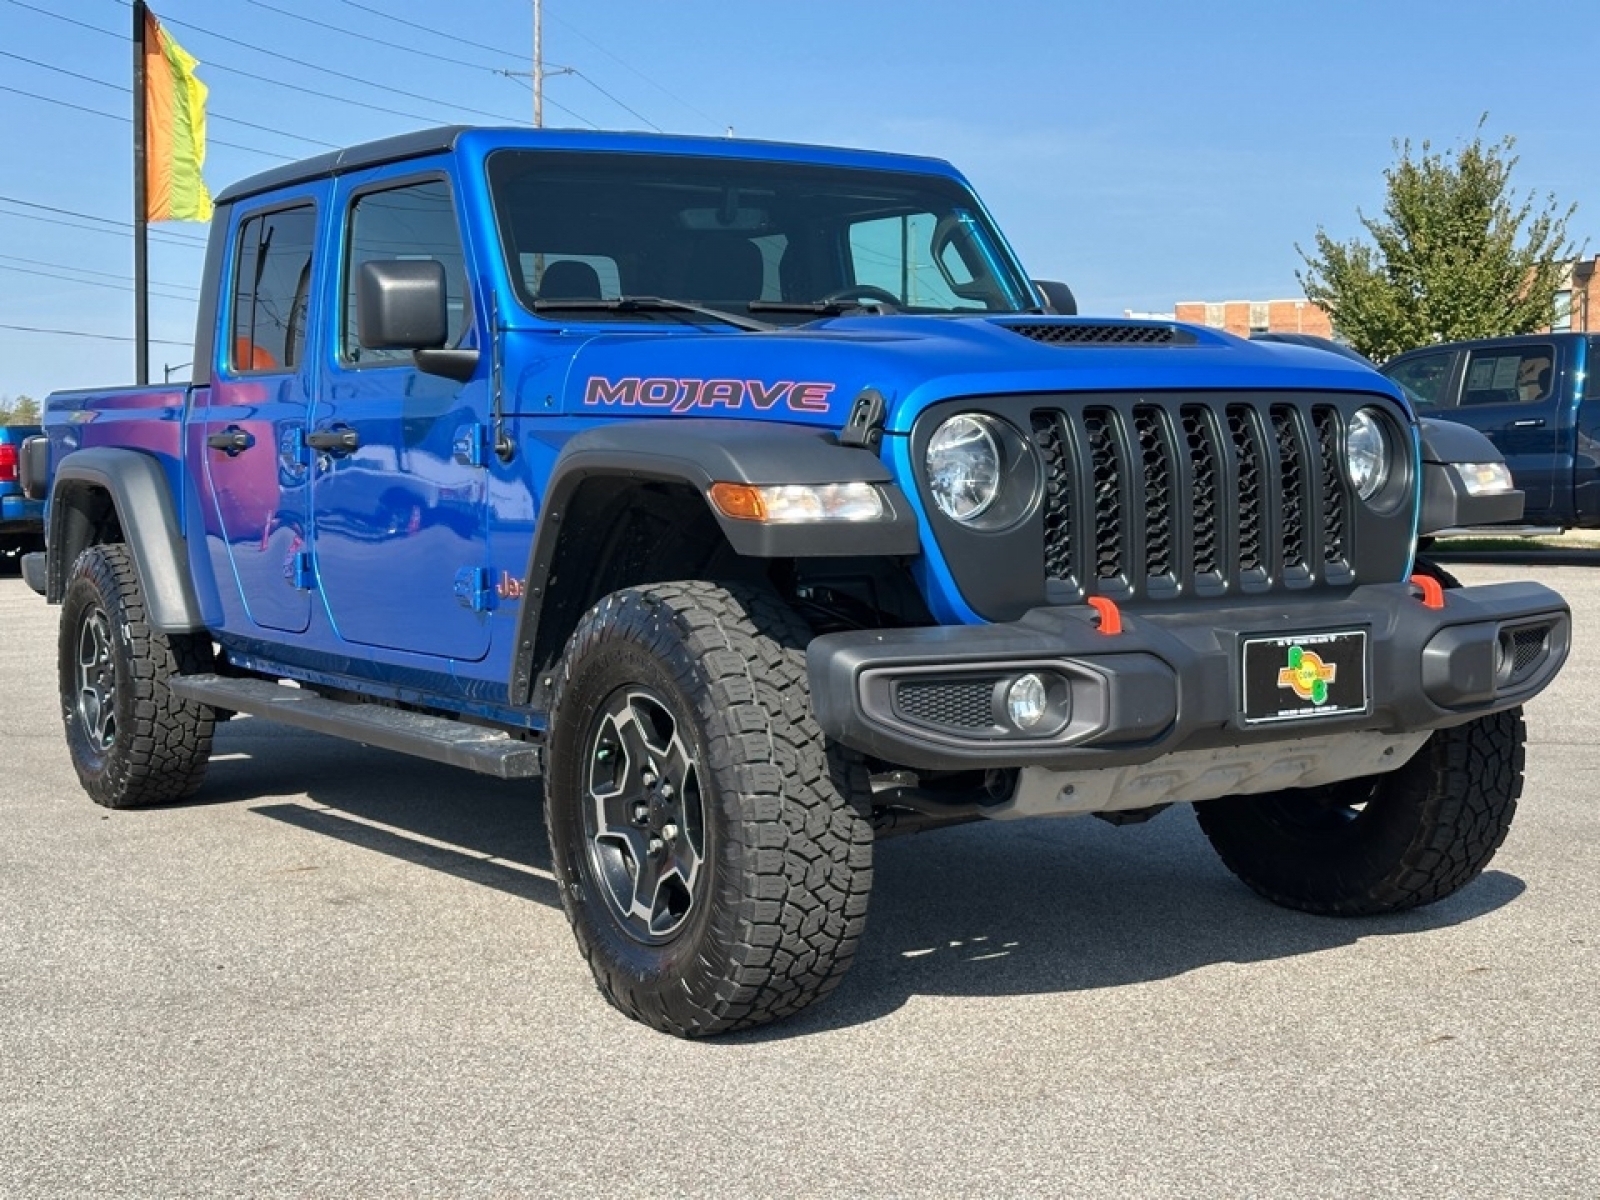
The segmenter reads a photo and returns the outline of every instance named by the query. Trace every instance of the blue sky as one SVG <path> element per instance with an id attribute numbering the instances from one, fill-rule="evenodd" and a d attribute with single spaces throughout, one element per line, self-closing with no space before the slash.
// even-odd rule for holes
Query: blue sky
<path id="1" fill-rule="evenodd" d="M 932 154 L 950 159 L 971 178 L 1033 275 L 1069 281 L 1086 313 L 1170 309 L 1177 300 L 1266 299 L 1298 295 L 1296 243 L 1308 247 L 1319 225 L 1341 240 L 1358 233 L 1357 211 L 1378 212 L 1397 137 L 1447 150 L 1469 139 L 1486 111 L 1488 136 L 1517 138 L 1516 188 L 1578 204 L 1571 234 L 1600 251 L 1600 161 L 1593 156 L 1588 74 L 1600 48 L 1600 24 L 1587 6 L 1403 0 L 1327 3 L 1088 3 L 1081 0 L 813 0 L 805 5 L 684 0 L 544 0 L 546 69 L 576 68 L 546 81 L 546 124 L 746 136 Z M 128 0 L 0 0 L 0 122 L 9 133 L 0 171 L 0 397 L 132 380 L 133 326 Z M 214 192 L 244 176 L 326 148 L 436 124 L 531 122 L 531 0 L 158 0 L 153 6 L 211 88 L 207 181 Z M 205 227 L 169 223 L 152 228 L 151 373 L 186 374 Z M 94 338 L 18 331 L 4 326 L 80 331 Z"/>

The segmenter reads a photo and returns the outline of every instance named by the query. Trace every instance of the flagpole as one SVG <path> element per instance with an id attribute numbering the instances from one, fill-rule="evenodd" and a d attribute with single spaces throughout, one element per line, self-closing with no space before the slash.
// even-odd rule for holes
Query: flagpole
<path id="1" fill-rule="evenodd" d="M 146 0 L 135 0 L 132 6 L 133 28 L 133 90 L 134 244 L 134 284 L 136 384 L 149 384 L 149 374 L 147 256 L 148 168 L 146 138 L 146 110 L 145 46 Z"/>

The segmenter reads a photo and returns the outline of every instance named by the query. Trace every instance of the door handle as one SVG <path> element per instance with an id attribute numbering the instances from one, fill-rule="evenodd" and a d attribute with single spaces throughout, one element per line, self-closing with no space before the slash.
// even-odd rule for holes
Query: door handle
<path id="1" fill-rule="evenodd" d="M 336 426 L 306 434 L 305 440 L 307 445 L 313 449 L 337 456 L 349 454 L 360 446 L 360 436 L 357 430 L 346 426 Z"/>
<path id="2" fill-rule="evenodd" d="M 1510 423 L 1512 428 L 1541 428 L 1545 426 L 1546 422 L 1543 418 L 1529 418 L 1516 420 Z"/>
<path id="3" fill-rule="evenodd" d="M 223 451 L 230 457 L 235 457 L 255 444 L 255 439 L 249 432 L 235 425 L 229 425 L 225 430 L 209 435 L 206 440 L 208 447 Z"/>

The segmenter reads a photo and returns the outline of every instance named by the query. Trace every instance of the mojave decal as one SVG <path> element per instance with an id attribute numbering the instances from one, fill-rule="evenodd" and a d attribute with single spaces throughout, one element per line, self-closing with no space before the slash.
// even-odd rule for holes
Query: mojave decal
<path id="1" fill-rule="evenodd" d="M 828 399 L 836 385 L 832 383 L 733 379 L 693 379 L 662 377 L 629 377 L 618 379 L 591 376 L 586 383 L 584 403 L 589 406 L 652 407 L 680 413 L 713 408 L 770 410 L 781 405 L 792 411 L 818 413 L 830 411 Z"/>

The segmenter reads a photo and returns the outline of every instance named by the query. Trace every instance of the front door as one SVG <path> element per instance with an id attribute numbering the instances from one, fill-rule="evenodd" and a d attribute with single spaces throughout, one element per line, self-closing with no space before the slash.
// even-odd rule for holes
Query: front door
<path id="1" fill-rule="evenodd" d="M 354 284 L 361 264 L 369 260 L 433 258 L 444 265 L 448 282 L 452 345 L 478 337 L 450 184 L 437 173 L 403 183 L 350 184 L 345 193 L 346 233 L 338 306 L 342 320 L 306 438 L 311 448 L 313 547 L 318 581 L 335 631 L 346 642 L 464 660 L 481 659 L 488 651 L 493 593 L 487 567 L 488 471 L 482 460 L 490 405 L 486 371 L 465 384 L 418 371 L 409 352 L 362 348 L 358 334 Z"/>

